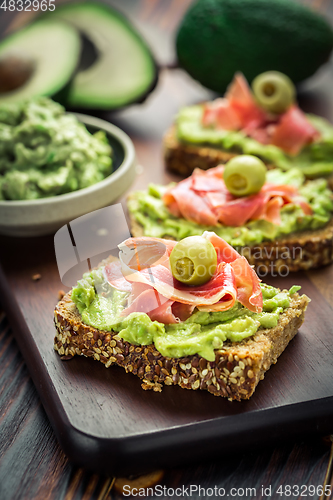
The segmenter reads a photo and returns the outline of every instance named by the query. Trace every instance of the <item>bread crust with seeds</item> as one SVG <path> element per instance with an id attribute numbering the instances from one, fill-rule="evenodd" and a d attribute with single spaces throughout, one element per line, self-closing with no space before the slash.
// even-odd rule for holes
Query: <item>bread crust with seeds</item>
<path id="1" fill-rule="evenodd" d="M 306 295 L 299 296 L 296 292 L 290 299 L 290 306 L 283 311 L 275 328 L 261 329 L 252 337 L 236 343 L 228 341 L 224 343 L 222 348 L 215 351 L 215 362 L 210 362 L 198 355 L 194 355 L 180 358 L 167 358 L 157 351 L 153 345 L 143 346 L 136 346 L 122 340 L 116 332 L 102 331 L 83 323 L 79 312 L 71 297 L 71 291 L 56 305 L 54 316 L 56 331 L 53 347 L 64 360 L 70 359 L 77 354 L 92 358 L 103 363 L 107 367 L 115 364 L 124 368 L 126 372 L 136 374 L 142 381 L 142 389 L 151 390 L 161 392 L 163 385 L 178 385 L 184 389 L 207 390 L 212 394 L 234 400 L 250 399 L 259 381 L 263 379 L 266 371 L 275 363 L 290 341 L 296 334 L 304 320 L 304 316 L 309 300 Z"/>
<path id="2" fill-rule="evenodd" d="M 163 153 L 165 162 L 167 169 L 185 177 L 189 176 L 195 168 L 199 168 L 205 170 L 227 162 L 233 157 L 240 154 L 216 148 L 209 145 L 198 145 L 182 142 L 177 138 L 175 124 L 167 132 L 164 137 L 163 144 Z M 333 190 L 333 173 L 327 179 L 330 189 Z M 266 163 L 268 170 L 276 167 L 272 164 Z"/>

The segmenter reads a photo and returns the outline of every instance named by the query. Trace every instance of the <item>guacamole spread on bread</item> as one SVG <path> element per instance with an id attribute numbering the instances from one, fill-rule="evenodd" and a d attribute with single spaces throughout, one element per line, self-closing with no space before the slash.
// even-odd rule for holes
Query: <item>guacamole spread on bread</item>
<path id="1" fill-rule="evenodd" d="M 289 155 L 277 146 L 261 143 L 256 140 L 246 136 L 244 132 L 240 131 L 231 131 L 220 129 L 205 127 L 202 124 L 202 116 L 203 108 L 199 105 L 182 108 L 179 113 L 176 124 L 176 133 L 179 140 L 191 144 L 201 146 L 208 145 L 211 147 L 218 148 L 239 154 L 251 154 L 259 157 L 267 163 L 271 163 L 284 170 L 294 167 L 299 167 L 308 178 L 315 178 L 330 175 L 333 171 L 333 125 L 323 118 L 315 115 L 306 115 L 309 122 L 317 129 L 320 134 L 320 139 L 304 147 L 298 155 L 294 156 Z"/>
<path id="2" fill-rule="evenodd" d="M 264 241 L 273 241 L 277 238 L 296 232 L 307 230 L 315 230 L 325 226 L 331 218 L 333 209 L 332 192 L 328 189 L 326 179 L 317 179 L 304 183 L 304 175 L 299 169 L 293 168 L 285 172 L 278 169 L 267 171 L 267 182 L 275 184 L 292 184 L 298 187 L 299 193 L 309 204 L 313 212 L 310 216 L 305 214 L 300 206 L 291 203 L 281 207 L 281 223 L 277 225 L 265 220 L 253 220 L 239 227 L 220 225 L 214 227 L 199 225 L 194 222 L 173 216 L 162 202 L 162 196 L 168 187 L 151 184 L 147 191 L 139 191 L 132 194 L 128 202 L 128 208 L 134 220 L 143 227 L 143 235 L 153 237 L 170 237 L 176 240 L 195 235 L 200 235 L 205 231 L 213 231 L 234 247 L 259 244 Z"/>
<path id="3" fill-rule="evenodd" d="M 263 299 L 263 313 L 253 313 L 238 302 L 229 310 L 217 312 L 203 312 L 195 309 L 193 313 L 186 321 L 174 324 L 165 324 L 151 320 L 147 314 L 142 312 L 133 312 L 125 317 L 119 315 L 126 306 L 129 293 L 117 290 L 105 281 L 102 267 L 84 275 L 72 292 L 71 298 L 76 305 L 81 315 L 83 323 L 105 331 L 116 331 L 121 338 L 134 345 L 145 345 L 154 344 L 156 349 L 165 357 L 181 357 L 194 354 L 198 354 L 212 362 L 215 358 L 214 349 L 221 348 L 224 341 L 239 342 L 253 335 L 261 328 L 273 328 L 277 325 L 280 314 L 290 305 L 290 296 L 296 292 L 300 287 L 294 286 L 289 291 L 281 291 L 271 286 L 261 284 Z"/>
<path id="4" fill-rule="evenodd" d="M 62 106 L 45 97 L 41 97 L 16 104 L 1 104 L 0 109 L 0 200 L 29 200 L 57 195 L 72 192 L 92 185 L 102 180 L 112 172 L 111 148 L 103 131 L 99 131 L 92 135 L 86 128 L 74 115 L 66 114 Z"/>

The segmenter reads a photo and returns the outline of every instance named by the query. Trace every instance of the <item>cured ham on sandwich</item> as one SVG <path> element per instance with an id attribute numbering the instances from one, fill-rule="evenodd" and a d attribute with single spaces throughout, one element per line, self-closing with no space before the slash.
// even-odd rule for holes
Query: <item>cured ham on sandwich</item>
<path id="1" fill-rule="evenodd" d="M 219 166 L 205 171 L 196 169 L 191 176 L 172 187 L 164 194 L 163 199 L 165 205 L 174 216 L 203 225 L 216 226 L 220 224 L 237 227 L 241 226 L 252 220 L 264 219 L 276 225 L 280 225 L 280 211 L 284 205 L 292 203 L 300 205 L 305 214 L 311 214 L 312 210 L 308 203 L 300 196 L 297 187 L 290 185 L 277 185 L 266 183 L 259 193 L 244 197 L 236 197 L 229 192 L 223 181 L 223 166 Z"/>
<path id="2" fill-rule="evenodd" d="M 244 76 L 237 72 L 224 97 L 208 103 L 204 104 L 202 119 L 202 124 L 206 127 L 212 127 L 232 131 L 240 130 L 246 135 L 264 144 L 271 144 L 277 146 L 290 155 L 297 155 L 306 145 L 311 143 L 318 138 L 319 134 L 309 121 L 306 116 L 296 104 L 292 105 L 286 112 L 280 115 L 274 115 L 267 112 L 257 104 L 249 86 Z"/>
<path id="3" fill-rule="evenodd" d="M 119 246 L 120 250 L 119 262 L 113 262 L 105 266 L 104 275 L 107 281 L 115 288 L 122 291 L 130 291 L 128 305 L 121 314 L 127 315 L 133 312 L 144 312 L 153 320 L 168 324 L 186 320 L 193 312 L 195 308 L 199 310 L 208 312 L 225 311 L 232 308 L 237 300 L 252 312 L 262 312 L 262 296 L 259 279 L 247 260 L 222 239 L 212 232 L 206 232 L 202 235 L 211 242 L 217 252 L 217 268 L 211 279 L 202 286 L 191 286 L 181 283 L 173 277 L 170 267 L 169 258 L 172 250 L 176 244 L 176 241 L 145 237 L 128 239 Z"/>

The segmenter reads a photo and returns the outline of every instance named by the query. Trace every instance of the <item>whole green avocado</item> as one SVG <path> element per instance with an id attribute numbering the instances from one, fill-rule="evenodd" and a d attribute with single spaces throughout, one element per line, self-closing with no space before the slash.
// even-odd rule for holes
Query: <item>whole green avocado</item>
<path id="1" fill-rule="evenodd" d="M 198 0 L 187 12 L 179 28 L 176 41 L 176 47 L 179 64 L 195 79 L 205 86 L 220 93 L 224 92 L 237 71 L 241 71 L 250 82 L 260 73 L 271 70 L 276 70 L 286 74 L 296 83 L 301 81 L 312 75 L 328 59 L 333 46 L 333 29 L 323 17 L 306 7 L 290 0 Z"/>

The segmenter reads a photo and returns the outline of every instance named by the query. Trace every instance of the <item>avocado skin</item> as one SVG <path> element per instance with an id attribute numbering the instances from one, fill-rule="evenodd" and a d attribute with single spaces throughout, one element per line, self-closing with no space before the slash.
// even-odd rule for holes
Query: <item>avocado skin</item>
<path id="1" fill-rule="evenodd" d="M 333 30 L 326 20 L 318 14 L 306 7 L 290 0 L 198 0 L 187 12 L 178 31 L 176 45 L 179 64 L 195 79 L 205 86 L 220 93 L 224 92 L 237 71 L 241 71 L 250 83 L 260 73 L 270 70 L 277 70 L 289 76 L 295 84 L 312 75 L 329 58 L 333 45 Z"/>

